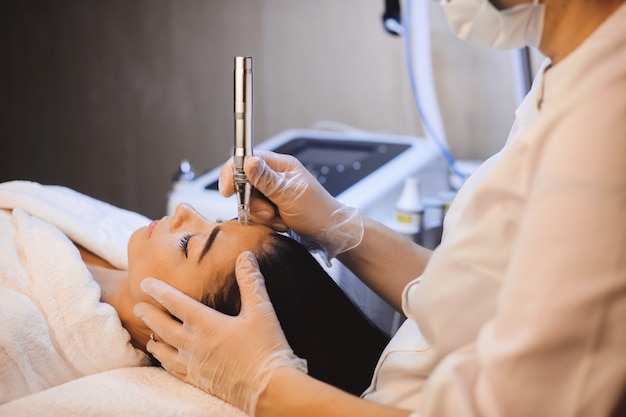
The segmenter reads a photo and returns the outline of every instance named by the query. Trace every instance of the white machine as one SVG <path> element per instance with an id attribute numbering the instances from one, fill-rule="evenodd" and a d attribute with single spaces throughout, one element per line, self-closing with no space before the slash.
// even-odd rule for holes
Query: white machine
<path id="1" fill-rule="evenodd" d="M 449 190 L 449 165 L 432 141 L 425 138 L 359 131 L 337 132 L 314 130 L 287 130 L 259 144 L 255 149 L 263 149 L 292 155 L 299 159 L 331 194 L 346 205 L 358 208 L 369 217 L 391 225 L 395 212 L 395 204 L 400 196 L 406 178 L 413 177 L 420 179 L 421 193 L 424 198 L 435 197 Z M 191 179 L 181 178 L 174 186 L 168 197 L 167 213 L 173 215 L 177 205 L 184 202 L 188 203 L 210 220 L 237 218 L 237 202 L 234 196 L 226 199 L 216 190 L 221 165 L 199 177 Z M 385 330 L 394 331 L 398 317 L 392 308 L 365 286 L 346 268 L 334 259 L 332 266 L 328 267 L 322 262 L 330 274 L 346 292 L 365 312 L 372 320 Z"/>
<path id="2" fill-rule="evenodd" d="M 426 138 L 379 133 L 357 132 L 335 132 L 316 130 L 294 130 L 285 131 L 255 146 L 255 148 L 293 155 L 298 158 L 331 194 L 344 204 L 359 208 L 368 216 L 383 222 L 394 216 L 394 205 L 399 197 L 404 180 L 412 175 L 421 179 L 423 196 L 435 195 L 449 189 L 447 163 L 435 146 Z M 231 219 L 237 217 L 237 203 L 234 197 L 224 199 L 216 189 L 221 165 L 201 176 L 190 180 L 183 177 L 175 183 L 168 197 L 167 213 L 172 216 L 177 205 L 183 202 L 189 203 L 208 219 Z"/>

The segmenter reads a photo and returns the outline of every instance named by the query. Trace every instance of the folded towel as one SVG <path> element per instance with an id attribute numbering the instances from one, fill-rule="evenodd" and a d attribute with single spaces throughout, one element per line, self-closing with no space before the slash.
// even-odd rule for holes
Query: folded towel
<path id="1" fill-rule="evenodd" d="M 81 416 L 108 417 L 131 416 L 152 417 L 246 417 L 244 412 L 177 379 L 161 368 L 148 367 L 123 368 L 84 377 L 32 395 L 15 400 L 0 407 L 0 416 L 23 417 L 39 416 L 54 417 Z"/>
<path id="2" fill-rule="evenodd" d="M 127 244 L 131 234 L 138 228 L 147 225 L 151 220 L 137 213 L 119 208 L 62 186 L 48 186 L 26 181 L 12 181 L 0 184 L 0 208 L 10 209 L 19 208 L 42 220 L 55 226 L 72 240 L 106 260 L 115 267 L 122 269 L 128 269 Z"/>
<path id="3" fill-rule="evenodd" d="M 68 237 L 121 268 L 127 267 L 126 247 L 130 234 L 139 227 L 147 224 L 150 220 L 135 213 L 128 212 L 62 187 L 47 187 L 28 182 L 0 183 L 0 404 L 19 397 L 55 386 L 74 379 L 118 368 L 147 364 L 147 356 L 130 345 L 130 335 L 121 325 L 119 318 L 113 307 L 100 301 L 100 289 L 83 262 L 79 252 Z"/>

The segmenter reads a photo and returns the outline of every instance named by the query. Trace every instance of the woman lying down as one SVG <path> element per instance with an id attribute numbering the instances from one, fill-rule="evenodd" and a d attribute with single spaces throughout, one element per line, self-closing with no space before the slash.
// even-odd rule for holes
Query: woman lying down
<path id="1" fill-rule="evenodd" d="M 157 277 L 207 305 L 228 314 L 237 315 L 240 308 L 240 297 L 234 274 L 235 259 L 242 251 L 249 250 L 256 254 L 272 302 L 286 336 L 296 355 L 307 360 L 309 373 L 317 378 L 358 395 L 368 386 L 376 363 L 388 339 L 362 315 L 304 247 L 293 240 L 262 225 L 240 226 L 236 220 L 213 224 L 187 205 L 178 206 L 174 216 L 152 221 L 136 213 L 120 209 L 63 187 L 42 185 L 32 182 L 14 181 L 0 184 L 0 376 L 0 404 L 80 377 L 123 367 L 149 365 L 151 361 L 144 349 L 150 337 L 158 338 L 131 312 L 138 301 L 154 301 L 140 290 L 140 282 L 147 277 Z"/>

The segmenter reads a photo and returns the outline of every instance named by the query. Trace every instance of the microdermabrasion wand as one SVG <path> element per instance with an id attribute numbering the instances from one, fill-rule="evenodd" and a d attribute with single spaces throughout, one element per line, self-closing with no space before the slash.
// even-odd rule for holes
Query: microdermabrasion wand
<path id="1" fill-rule="evenodd" d="M 234 133 L 235 137 L 234 156 L 234 178 L 238 207 L 238 217 L 239 223 L 245 225 L 249 224 L 250 216 L 250 204 L 251 186 L 244 172 L 244 163 L 247 157 L 252 156 L 252 121 L 253 117 L 252 110 L 253 101 L 252 94 L 252 57 L 235 57 L 234 67 L 234 115 L 235 120 Z"/>

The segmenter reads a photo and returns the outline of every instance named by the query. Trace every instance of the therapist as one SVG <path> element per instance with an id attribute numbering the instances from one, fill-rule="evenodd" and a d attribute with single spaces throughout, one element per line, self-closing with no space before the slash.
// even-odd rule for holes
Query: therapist
<path id="1" fill-rule="evenodd" d="M 146 346 L 172 374 L 257 416 L 434 416 L 610 416 L 626 385 L 626 7 L 623 0 L 449 0 L 442 3 L 452 29 L 460 38 L 494 48 L 538 47 L 548 58 L 526 99 L 517 111 L 517 119 L 504 149 L 484 163 L 462 188 L 445 218 L 443 243 L 432 253 L 333 199 L 293 157 L 264 152 L 248 160 L 245 168 L 250 182 L 274 204 L 255 199 L 252 220 L 288 230 L 322 246 L 329 257 L 337 257 L 376 292 L 408 317 L 381 357 L 369 389 L 359 399 L 309 377 L 285 340 L 253 257 L 247 252 L 238 258 L 237 273 L 243 304 L 239 317 L 224 316 L 188 298 L 160 281 L 146 278 L 142 287 L 181 322 L 144 303 L 134 309 L 160 338 Z M 220 183 L 222 195 L 233 194 L 231 162 L 224 167 Z"/>

